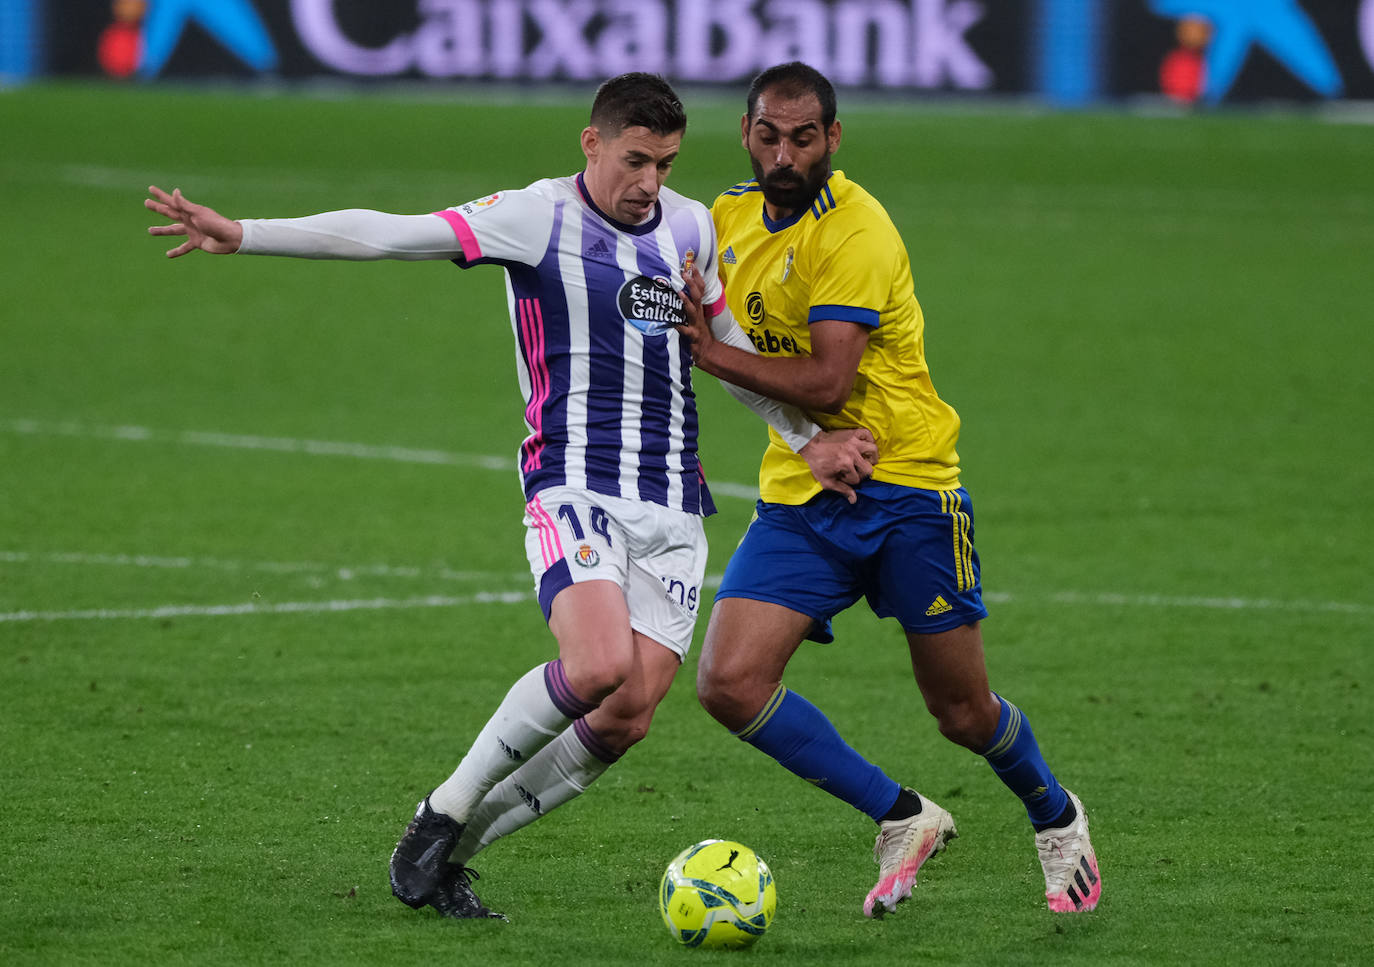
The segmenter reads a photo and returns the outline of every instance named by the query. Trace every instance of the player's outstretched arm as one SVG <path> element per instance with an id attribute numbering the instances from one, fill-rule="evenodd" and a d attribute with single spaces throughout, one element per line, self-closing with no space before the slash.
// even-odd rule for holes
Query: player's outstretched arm
<path id="1" fill-rule="evenodd" d="M 184 197 L 178 188 L 169 194 L 156 186 L 149 186 L 150 197 L 143 202 L 146 208 L 170 220 L 173 224 L 149 226 L 148 233 L 155 236 L 185 236 L 186 240 L 165 253 L 170 258 L 176 258 L 198 249 L 213 254 L 231 254 L 239 250 L 243 235 L 241 224 L 206 206 L 194 203 Z"/>
<path id="2" fill-rule="evenodd" d="M 230 220 L 212 209 L 189 201 L 176 189 L 170 195 L 153 185 L 144 206 L 171 220 L 174 224 L 149 227 L 149 233 L 156 236 L 185 236 L 187 240 L 166 254 L 174 258 L 198 249 L 215 254 L 238 253 L 316 259 L 363 261 L 394 259 L 409 261 L 458 258 L 464 252 L 449 222 L 435 214 L 401 215 L 362 209 L 339 210 L 294 218 L 279 218 Z"/>

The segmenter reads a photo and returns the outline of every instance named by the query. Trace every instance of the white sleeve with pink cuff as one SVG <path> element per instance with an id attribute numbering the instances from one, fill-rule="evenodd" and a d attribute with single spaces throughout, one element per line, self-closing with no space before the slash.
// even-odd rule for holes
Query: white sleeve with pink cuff
<path id="1" fill-rule="evenodd" d="M 445 219 L 434 214 L 398 215 L 363 209 L 348 209 L 295 218 L 242 219 L 243 237 L 238 254 L 289 256 L 312 259 L 333 259 L 361 261 L 387 259 L 411 260 L 450 259 L 460 257 L 463 252 L 453 229 Z"/>

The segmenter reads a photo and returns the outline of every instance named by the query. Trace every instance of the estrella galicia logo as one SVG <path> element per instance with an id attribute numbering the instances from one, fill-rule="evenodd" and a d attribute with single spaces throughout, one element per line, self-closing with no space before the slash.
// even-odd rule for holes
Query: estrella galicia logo
<path id="1" fill-rule="evenodd" d="M 747 315 L 750 321 L 756 323 L 761 322 L 765 314 L 764 302 L 761 293 L 757 291 L 753 291 L 747 296 L 745 306 Z"/>
<path id="2" fill-rule="evenodd" d="M 661 335 L 674 326 L 681 325 L 686 321 L 685 309 L 681 298 L 666 278 L 651 278 L 641 275 L 625 281 L 617 296 L 618 309 L 625 320 L 646 335 Z"/>
<path id="3" fill-rule="evenodd" d="M 591 568 L 599 565 L 599 553 L 588 544 L 582 544 L 578 549 L 574 556 L 575 561 L 581 566 L 587 568 Z"/>

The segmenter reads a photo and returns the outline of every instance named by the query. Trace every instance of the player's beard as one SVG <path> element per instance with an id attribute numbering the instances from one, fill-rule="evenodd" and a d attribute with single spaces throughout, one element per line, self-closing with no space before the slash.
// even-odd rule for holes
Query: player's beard
<path id="1" fill-rule="evenodd" d="M 778 169 L 766 174 L 758 160 L 751 155 L 751 162 L 755 176 L 767 202 L 776 208 L 792 212 L 810 205 L 831 174 L 830 156 L 829 152 L 805 174 L 794 168 Z"/>

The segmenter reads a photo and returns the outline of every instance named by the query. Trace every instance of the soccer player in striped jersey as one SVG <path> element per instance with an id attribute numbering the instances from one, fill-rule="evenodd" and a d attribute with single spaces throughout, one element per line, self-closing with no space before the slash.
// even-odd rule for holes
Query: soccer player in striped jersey
<path id="1" fill-rule="evenodd" d="M 935 392 L 924 355 L 924 326 L 904 245 L 886 212 L 874 198 L 830 164 L 841 137 L 833 88 L 820 72 L 795 61 L 761 73 L 750 88 L 741 132 L 756 178 L 725 191 L 713 206 L 729 308 L 752 336 L 758 355 L 719 344 L 693 311 L 690 325 L 697 365 L 720 378 L 803 408 L 823 427 L 866 426 L 875 436 L 882 459 L 852 504 L 822 491 L 782 439 L 774 434 L 762 460 L 757 514 L 731 560 L 715 601 L 699 664 L 698 689 L 703 706 L 732 732 L 793 771 L 869 815 L 880 826 L 875 849 L 880 878 L 862 905 L 866 916 L 882 915 L 910 895 L 920 865 L 957 833 L 949 812 L 895 781 L 846 743 L 819 709 L 781 683 L 785 666 L 805 638 L 831 642 L 830 618 L 864 596 L 879 617 L 896 617 L 904 629 L 917 685 L 942 734 L 982 756 L 1027 809 L 1046 879 L 1047 904 L 1056 912 L 1091 910 L 1102 889 L 1083 806 L 1048 768 L 1022 710 L 989 689 L 980 626 L 984 616 L 970 497 L 959 481 L 957 414 Z"/>
<path id="2" fill-rule="evenodd" d="M 707 555 L 701 517 L 714 511 L 697 455 L 698 428 L 688 344 L 675 327 L 685 319 L 684 276 L 705 269 L 704 293 L 720 337 L 746 349 L 750 343 L 723 308 L 713 223 L 705 207 L 664 187 L 686 127 L 685 111 L 671 87 L 658 76 L 633 73 L 610 79 L 598 91 L 580 142 L 587 162 L 584 172 L 490 195 L 431 215 L 396 215 L 355 209 L 292 219 L 233 219 L 154 187 L 145 205 L 174 223 L 149 229 L 153 235 L 187 236 L 168 256 L 195 251 L 345 259 L 451 259 L 462 268 L 490 264 L 504 269 L 528 434 L 517 452 L 525 499 L 525 547 L 541 605 L 560 655 L 517 680 L 450 776 L 421 801 L 390 862 L 392 892 L 411 907 L 432 906 L 448 917 L 492 916 L 473 891 L 466 861 L 493 839 L 518 829 L 579 794 L 644 735 L 691 642 Z M 866 431 L 823 432 L 797 409 L 727 386 L 805 456 L 824 486 L 851 499 L 877 454 Z"/>

